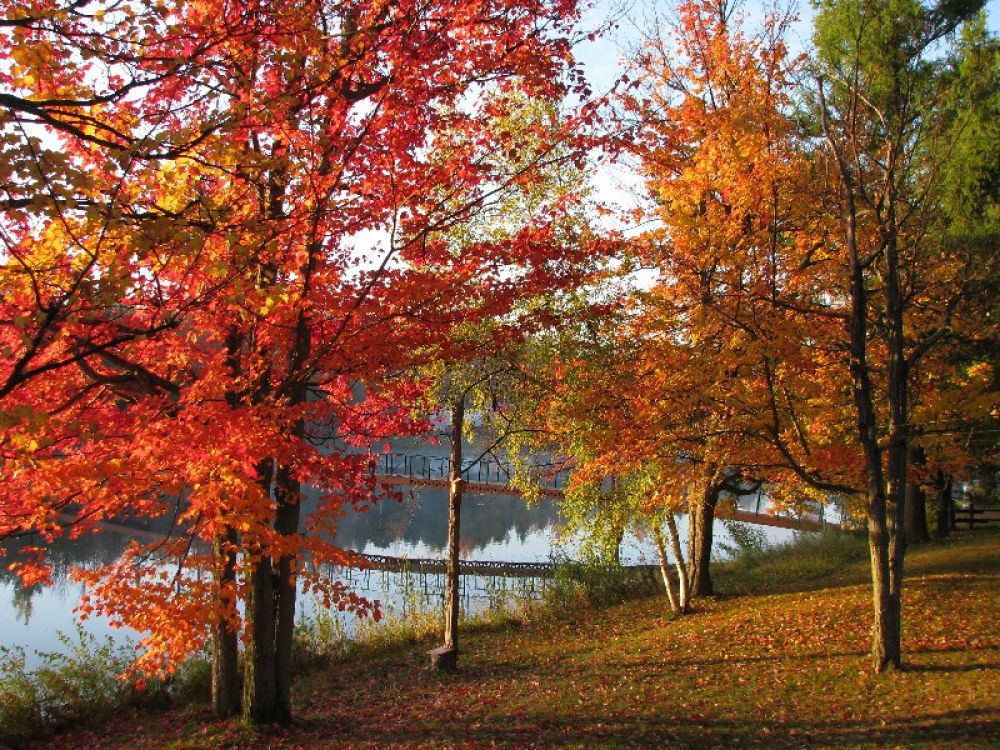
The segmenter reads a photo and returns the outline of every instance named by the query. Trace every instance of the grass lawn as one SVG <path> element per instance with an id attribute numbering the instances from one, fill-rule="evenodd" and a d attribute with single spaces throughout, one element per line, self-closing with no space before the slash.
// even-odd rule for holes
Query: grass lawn
<path id="1" fill-rule="evenodd" d="M 1000 533 L 980 531 L 911 549 L 904 599 L 904 672 L 874 676 L 868 658 L 871 594 L 858 544 L 841 557 L 817 554 L 815 560 L 769 556 L 749 568 L 722 570 L 717 577 L 721 597 L 699 603 L 693 615 L 672 621 L 664 597 L 643 599 L 600 610 L 585 609 L 473 633 L 465 637 L 458 675 L 429 672 L 423 646 L 361 657 L 304 674 L 297 680 L 297 723 L 290 729 L 243 730 L 235 724 L 216 722 L 200 706 L 121 718 L 96 730 L 55 737 L 36 747 L 57 748 L 402 748 L 577 747 L 600 748 L 772 748 L 1000 748 Z"/>

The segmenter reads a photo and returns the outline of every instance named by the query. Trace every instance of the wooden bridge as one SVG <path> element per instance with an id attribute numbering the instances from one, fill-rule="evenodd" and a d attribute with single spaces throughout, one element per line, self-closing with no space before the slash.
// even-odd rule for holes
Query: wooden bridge
<path id="1" fill-rule="evenodd" d="M 450 457 L 400 453 L 374 454 L 374 472 L 380 483 L 421 487 L 449 488 L 451 465 Z M 516 471 L 511 463 L 490 456 L 463 463 L 462 475 L 465 485 L 465 491 L 474 494 L 501 494 L 518 496 L 523 493 L 511 483 Z M 528 469 L 529 475 L 540 497 L 561 498 L 570 473 L 571 466 L 565 462 L 533 462 Z"/>
<path id="2" fill-rule="evenodd" d="M 374 467 L 377 482 L 384 485 L 437 488 L 447 490 L 449 486 L 450 460 L 446 457 L 391 453 L 378 455 Z M 763 507 L 759 493 L 749 506 L 722 502 L 715 512 L 716 517 L 772 527 L 812 531 L 840 527 L 839 523 L 826 521 L 821 506 L 816 514 L 809 516 L 778 515 Z M 513 468 L 509 463 L 493 460 L 482 460 L 464 466 L 465 491 L 474 494 L 519 496 L 522 491 L 511 483 Z M 554 576 L 555 566 L 547 562 L 525 562 L 461 560 L 459 574 L 471 577 L 496 578 L 546 579 Z M 374 571 L 432 576 L 445 574 L 446 564 L 443 559 L 398 557 L 355 553 L 360 565 L 355 569 L 361 572 Z M 569 473 L 566 464 L 538 463 L 530 467 L 529 471 L 541 496 L 556 499 L 562 498 Z M 163 532 L 103 521 L 100 525 L 103 529 L 148 541 L 162 540 Z M 643 580 L 655 581 L 659 574 L 657 565 L 629 566 Z M 76 521 L 73 513 L 62 513 L 61 520 L 67 524 Z"/>
<path id="3" fill-rule="evenodd" d="M 377 456 L 374 468 L 376 479 L 380 484 L 394 486 L 429 487 L 447 490 L 450 484 L 450 458 L 441 456 L 428 456 L 398 453 L 385 453 Z M 808 515 L 778 515 L 761 506 L 759 494 L 752 508 L 722 503 L 715 512 L 716 517 L 759 525 L 797 530 L 818 531 L 828 528 L 841 528 L 841 523 L 825 520 L 824 508 L 819 507 L 816 513 Z M 485 459 L 463 465 L 464 491 L 471 494 L 521 496 L 521 490 L 511 483 L 515 471 L 509 462 Z M 535 463 L 530 466 L 528 472 L 541 497 L 559 499 L 563 497 L 570 470 L 565 462 L 555 463 Z"/>
<path id="4" fill-rule="evenodd" d="M 522 578 L 552 578 L 555 571 L 555 565 L 547 562 L 524 562 L 459 560 L 459 575 L 468 576 Z M 356 553 L 356 557 L 362 564 L 361 568 L 391 573 L 409 573 L 425 575 L 443 575 L 446 571 L 446 560 L 438 558 L 414 558 Z M 827 528 L 840 528 L 838 524 L 825 523 L 821 520 L 776 515 L 758 511 L 735 509 L 731 506 L 717 508 L 715 516 L 719 518 L 789 529 L 818 531 Z M 625 565 L 643 579 L 656 580 L 660 568 L 655 565 Z M 497 485 L 489 485 L 485 492 L 498 493 Z M 422 486 L 440 486 L 426 483 L 442 480 L 424 480 Z M 482 492 L 482 490 L 472 490 L 467 487 L 467 491 Z M 504 494 L 514 490 L 504 489 Z"/>
<path id="5" fill-rule="evenodd" d="M 524 562 L 460 560 L 459 565 L 459 572 L 462 577 L 545 579 L 553 579 L 558 565 L 548 562 Z M 363 566 L 353 570 L 431 576 L 443 576 L 446 572 L 446 560 L 437 558 L 411 558 L 357 553 L 355 557 Z M 657 586 L 660 574 L 659 565 L 640 564 L 622 566 L 639 580 Z"/>

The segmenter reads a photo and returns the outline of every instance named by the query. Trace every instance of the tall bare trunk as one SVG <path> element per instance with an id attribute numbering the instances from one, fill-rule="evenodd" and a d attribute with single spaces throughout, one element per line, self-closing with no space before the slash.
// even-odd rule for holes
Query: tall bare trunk
<path id="1" fill-rule="evenodd" d="M 876 671 L 881 672 L 898 659 L 898 621 L 895 617 L 890 595 L 889 532 L 887 514 L 887 503 L 873 399 L 873 389 L 867 357 L 867 317 L 868 301 L 863 268 L 858 255 L 856 236 L 856 210 L 852 195 L 845 202 L 846 237 L 850 255 L 852 313 L 848 321 L 850 342 L 850 360 L 859 439 L 864 454 L 867 477 L 867 516 L 872 577 L 874 618 L 872 652 Z"/>
<path id="2" fill-rule="evenodd" d="M 864 282 L 864 270 L 858 258 L 856 242 L 855 215 L 852 200 L 847 221 L 847 235 L 851 258 L 851 280 L 852 312 L 848 322 L 850 339 L 850 360 L 859 439 L 863 450 L 868 481 L 867 492 L 867 516 L 872 577 L 874 615 L 872 653 L 876 672 L 881 672 L 898 661 L 899 625 L 891 599 L 889 544 L 890 534 L 887 515 L 887 504 L 873 399 L 873 391 L 867 359 L 867 292 Z"/>
<path id="3" fill-rule="evenodd" d="M 669 560 L 661 527 L 658 520 L 654 519 L 652 525 L 652 532 L 658 555 L 658 559 L 661 575 L 671 610 L 675 614 L 681 614 L 678 598 L 675 594 L 673 584 L 670 578 L 669 565 Z"/>
<path id="4" fill-rule="evenodd" d="M 666 521 L 668 537 L 678 579 L 678 603 L 682 613 L 686 613 L 690 606 L 690 593 L 685 562 L 676 521 L 673 513 L 667 513 Z"/>
<path id="5" fill-rule="evenodd" d="M 905 524 L 907 473 L 910 432 L 908 394 L 909 369 L 905 351 L 904 326 L 904 295 L 900 282 L 894 163 L 894 156 L 890 156 L 887 166 L 889 190 L 886 213 L 883 223 L 885 239 L 885 287 L 888 336 L 888 390 L 889 424 L 888 464 L 889 538 L 889 564 L 890 584 L 888 617 L 891 621 L 890 638 L 886 645 L 887 666 L 901 667 L 901 625 L 904 566 L 907 537 Z"/>
<path id="6" fill-rule="evenodd" d="M 875 669 L 878 673 L 899 662 L 899 619 L 892 603 L 889 554 L 890 531 L 887 524 L 887 502 L 874 402 L 874 394 L 867 354 L 868 328 L 868 290 L 865 283 L 866 264 L 872 260 L 861 258 L 858 247 L 856 189 L 849 159 L 830 130 L 823 82 L 818 88 L 824 134 L 836 159 L 840 179 L 841 201 L 841 220 L 848 257 L 851 308 L 846 324 L 849 341 L 849 363 L 858 436 L 864 457 L 867 480 L 866 496 L 874 615 L 872 650 Z"/>
<path id="7" fill-rule="evenodd" d="M 710 568 L 714 527 L 714 517 L 720 490 L 714 479 L 709 479 L 700 497 L 696 498 L 692 504 L 689 520 L 688 581 L 691 597 L 714 595 L 714 589 Z"/>
<path id="8" fill-rule="evenodd" d="M 459 571 L 461 506 L 463 495 L 462 463 L 463 457 L 462 447 L 465 401 L 463 395 L 452 404 L 449 501 L 446 577 L 444 642 L 444 653 L 435 663 L 440 669 L 451 670 L 457 669 L 460 606 L 459 605 L 460 579 Z"/>
<path id="9" fill-rule="evenodd" d="M 277 562 L 275 580 L 276 613 L 275 634 L 275 713 L 274 720 L 283 725 L 289 724 L 292 719 L 291 690 L 293 665 L 292 660 L 292 648 L 297 590 L 298 556 L 294 551 L 281 556 Z M 298 533 L 301 494 L 299 482 L 292 477 L 289 468 L 283 466 L 278 469 L 275 482 L 277 503 L 275 530 L 280 536 L 291 537 Z"/>
<path id="10" fill-rule="evenodd" d="M 216 567 L 220 601 L 224 614 L 214 623 L 212 631 L 211 697 L 213 714 L 218 718 L 228 718 L 237 715 L 240 711 L 239 673 L 238 664 L 238 615 L 236 607 L 236 554 L 237 534 L 233 528 L 227 527 L 213 542 L 213 554 Z"/>

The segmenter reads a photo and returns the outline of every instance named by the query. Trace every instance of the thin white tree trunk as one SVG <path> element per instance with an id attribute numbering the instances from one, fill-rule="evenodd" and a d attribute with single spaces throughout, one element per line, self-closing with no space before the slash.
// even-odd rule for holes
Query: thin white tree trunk
<path id="1" fill-rule="evenodd" d="M 679 534 L 673 512 L 667 512 L 666 517 L 668 535 L 679 579 L 679 590 L 678 594 L 679 606 L 682 613 L 687 612 L 689 607 L 689 591 L 687 571 L 685 565 Z"/>
<path id="2" fill-rule="evenodd" d="M 675 595 L 669 573 L 669 562 L 661 526 L 658 521 L 654 521 L 652 528 L 653 537 L 657 548 L 660 570 L 665 589 L 671 609 L 674 614 L 681 614 L 677 596 Z"/>

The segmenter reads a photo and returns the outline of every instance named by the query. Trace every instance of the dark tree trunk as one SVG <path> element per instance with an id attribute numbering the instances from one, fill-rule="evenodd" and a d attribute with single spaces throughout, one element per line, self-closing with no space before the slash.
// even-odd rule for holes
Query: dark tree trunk
<path id="1" fill-rule="evenodd" d="M 890 640 L 887 644 L 887 666 L 901 668 L 901 638 L 902 592 L 904 577 L 904 561 L 907 542 L 906 523 L 907 468 L 910 446 L 909 401 L 909 366 L 905 351 L 904 326 L 904 312 L 905 302 L 899 274 L 898 226 L 897 222 L 894 166 L 891 156 L 887 167 L 890 177 L 886 213 L 883 222 L 883 231 L 885 238 L 885 286 L 887 322 L 889 435 L 888 454 L 888 497 L 891 514 L 889 520 L 889 570 L 890 576 L 889 615 L 891 624 Z"/>
<path id="2" fill-rule="evenodd" d="M 292 640 L 294 625 L 298 556 L 296 544 L 282 546 L 287 552 L 274 560 L 269 549 L 251 550 L 246 610 L 248 622 L 244 668 L 243 720 L 247 724 L 291 723 Z M 289 468 L 269 459 L 262 462 L 259 469 L 261 488 L 272 497 L 275 503 L 274 532 L 281 537 L 297 536 L 300 516 L 300 485 L 292 476 Z M 278 401 L 293 407 L 307 402 L 309 363 L 311 351 L 311 329 L 307 307 L 299 306 L 284 378 L 276 395 Z M 266 216 L 279 221 L 285 217 L 284 202 L 287 174 L 284 168 L 277 168 L 268 175 Z M 308 299 L 321 242 L 313 240 L 301 269 L 300 302 Z M 262 264 L 258 270 L 257 286 L 264 289 L 276 282 L 276 267 L 272 264 Z M 272 385 L 270 368 L 261 376 L 258 400 L 270 394 Z M 301 439 L 305 433 L 305 424 L 300 420 L 293 427 L 292 434 Z"/>
<path id="3" fill-rule="evenodd" d="M 873 605 L 874 613 L 872 655 L 876 672 L 881 672 L 892 666 L 898 666 L 900 625 L 898 611 L 893 602 L 890 567 L 890 531 L 887 501 L 882 463 L 882 452 L 878 444 L 877 425 L 873 401 L 873 390 L 867 360 L 867 292 L 864 281 L 864 270 L 858 259 L 854 233 L 854 216 L 852 210 L 849 224 L 850 234 L 852 289 L 852 312 L 849 322 L 851 345 L 851 367 L 859 437 L 864 452 L 868 482 L 867 493 L 868 508 L 867 515 L 871 564 Z"/>
<path id="4" fill-rule="evenodd" d="M 228 528 L 213 541 L 213 553 L 216 565 L 220 600 L 225 613 L 213 626 L 212 634 L 211 697 L 213 713 L 217 718 L 227 718 L 238 715 L 240 711 L 240 701 L 238 655 L 238 616 L 236 606 L 236 551 L 237 535 L 235 529 Z"/>
<path id="5" fill-rule="evenodd" d="M 238 632 L 239 618 L 237 607 L 236 574 L 238 534 L 235 528 L 228 526 L 213 540 L 213 551 L 220 602 L 224 614 L 213 626 L 212 634 L 211 697 L 213 713 L 217 718 L 228 718 L 239 714 L 241 707 L 238 655 Z M 227 364 L 234 379 L 239 377 L 241 370 L 239 357 L 244 338 L 237 326 L 231 326 L 226 337 Z M 240 404 L 240 396 L 230 389 L 226 394 L 227 405 L 234 408 Z"/>
<path id="6" fill-rule="evenodd" d="M 434 663 L 438 668 L 451 671 L 457 669 L 460 606 L 459 601 L 460 583 L 459 566 L 460 544 L 460 521 L 463 492 L 462 465 L 463 455 L 462 446 L 465 402 L 464 395 L 452 405 L 449 504 L 447 543 L 444 641 L 443 648 Z"/>
<path id="7" fill-rule="evenodd" d="M 926 507 L 926 492 L 922 486 L 911 481 L 907 488 L 905 527 L 907 539 L 914 543 L 922 543 L 930 540 Z"/>
<path id="8" fill-rule="evenodd" d="M 290 724 L 292 717 L 291 694 L 292 672 L 292 647 L 296 606 L 298 557 L 294 552 L 278 558 L 275 580 L 275 591 L 277 620 L 275 624 L 275 721 L 284 725 Z M 282 467 L 277 471 L 276 482 L 277 510 L 274 529 L 282 536 L 295 536 L 298 531 L 300 512 L 300 488 L 287 467 Z"/>
<path id="9" fill-rule="evenodd" d="M 246 608 L 248 625 L 245 644 L 244 667 L 243 719 L 246 724 L 268 724 L 276 721 L 275 654 L 275 613 L 274 570 L 271 558 L 267 550 L 250 550 L 251 557 Z M 274 474 L 272 460 L 264 461 L 259 469 L 261 487 L 269 494 Z"/>
<path id="10" fill-rule="evenodd" d="M 946 476 L 939 470 L 937 478 L 936 534 L 938 538 L 944 538 L 950 535 L 951 530 L 954 529 L 954 504 L 952 490 L 952 476 Z"/>
<path id="11" fill-rule="evenodd" d="M 275 657 L 274 624 L 275 620 L 274 573 L 271 559 L 265 551 L 259 559 L 251 563 L 247 609 L 249 623 L 244 660 L 244 685 L 243 718 L 246 724 L 269 724 L 276 720 Z"/>
<path id="12" fill-rule="evenodd" d="M 688 580 L 690 596 L 694 597 L 714 595 L 714 588 L 710 568 L 716 507 L 719 499 L 719 487 L 712 478 L 707 484 L 701 496 L 692 504 L 689 521 Z"/>
<path id="13" fill-rule="evenodd" d="M 907 495 L 905 509 L 905 531 L 907 539 L 915 543 L 922 543 L 930 541 L 930 537 L 927 513 L 927 496 L 923 486 L 919 483 L 910 481 L 907 486 Z M 911 445 L 910 460 L 914 466 L 926 466 L 926 456 L 922 447 L 918 445 Z"/>
<path id="14" fill-rule="evenodd" d="M 284 725 L 290 724 L 293 716 L 291 696 L 293 667 L 293 656 L 292 652 L 296 606 L 299 557 L 297 540 L 301 513 L 301 486 L 288 466 L 277 466 L 275 474 L 275 532 L 288 543 L 281 545 L 286 552 L 278 558 L 275 565 L 273 590 L 275 619 L 273 634 L 274 674 L 274 707 L 271 721 Z M 284 386 L 289 405 L 300 405 L 308 402 L 308 360 L 311 354 L 311 328 L 306 309 L 299 309 L 295 330 L 295 342 L 290 354 L 288 369 L 290 375 Z M 301 268 L 303 299 L 309 294 L 317 257 L 321 245 L 312 242 L 306 261 Z M 293 426 L 293 433 L 299 440 L 306 437 L 306 424 L 300 420 Z"/>

